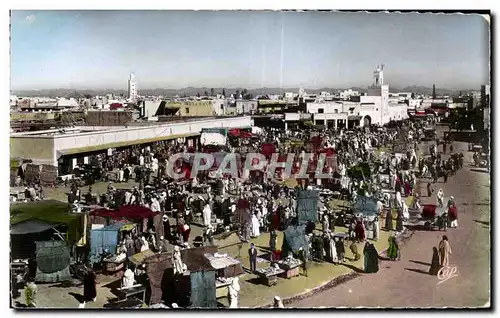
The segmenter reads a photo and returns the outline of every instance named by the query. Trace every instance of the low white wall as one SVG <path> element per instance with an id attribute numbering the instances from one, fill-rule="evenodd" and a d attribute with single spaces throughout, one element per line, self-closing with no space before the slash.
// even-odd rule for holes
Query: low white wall
<path id="1" fill-rule="evenodd" d="M 140 127 L 131 126 L 127 128 L 81 133 L 73 135 L 60 135 L 54 137 L 54 146 L 57 151 L 90 146 L 101 145 L 110 143 L 125 142 L 133 140 L 149 139 L 162 137 L 166 137 L 170 135 L 177 135 L 195 133 L 200 133 L 202 128 L 231 127 L 245 127 L 253 125 L 253 121 L 250 116 L 226 118 L 224 120 L 218 119 L 205 120 L 186 123 L 176 123 L 170 124 Z"/>

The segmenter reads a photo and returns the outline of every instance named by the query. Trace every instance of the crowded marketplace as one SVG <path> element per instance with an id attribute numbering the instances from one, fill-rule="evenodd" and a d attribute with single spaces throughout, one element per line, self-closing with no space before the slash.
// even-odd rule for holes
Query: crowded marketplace
<path id="1" fill-rule="evenodd" d="M 407 120 L 355 128 L 318 129 L 310 126 L 293 129 L 258 127 L 204 130 L 198 143 L 175 140 L 132 146 L 90 156 L 87 165 L 74 167 L 73 178 L 47 185 L 47 177 L 23 163 L 14 183 L 25 190 L 11 197 L 11 270 L 13 299 L 27 307 L 36 307 L 43 284 L 68 284 L 79 289 L 77 306 L 83 308 L 99 301 L 101 295 L 109 290 L 114 296 L 101 301 L 104 308 L 238 308 L 249 306 L 243 298 L 245 293 L 266 295 L 260 306 L 283 308 L 283 294 L 279 293 L 278 285 L 289 286 L 302 277 L 314 279 L 316 268 L 329 272 L 354 266 L 361 272 L 375 274 L 379 271 L 380 253 L 385 249 L 388 261 L 397 261 L 401 256 L 398 235 L 408 227 L 418 225 L 429 231 L 445 231 L 459 226 L 453 194 L 443 192 L 438 184 L 448 182 L 463 165 L 463 154 L 454 151 L 453 141 L 436 134 L 433 116 L 420 120 Z M 66 190 L 67 202 L 50 199 L 48 191 Z M 422 204 L 421 196 L 432 198 L 433 204 Z M 103 291 L 104 280 L 110 287 Z"/>

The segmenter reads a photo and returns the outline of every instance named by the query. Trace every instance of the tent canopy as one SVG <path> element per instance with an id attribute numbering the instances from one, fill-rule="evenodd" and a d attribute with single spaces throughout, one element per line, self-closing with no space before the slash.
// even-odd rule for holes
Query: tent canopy
<path id="1" fill-rule="evenodd" d="M 377 209 L 377 200 L 373 198 L 364 196 L 359 196 L 357 200 L 354 204 L 354 211 L 358 213 L 363 213 L 363 214 L 368 216 L 377 214 L 378 210 Z"/>
<path id="2" fill-rule="evenodd" d="M 11 206 L 10 220 L 11 226 L 28 220 L 36 219 L 39 222 L 44 222 L 50 224 L 65 224 L 68 228 L 68 237 L 70 241 L 77 241 L 81 235 L 81 227 L 83 223 L 83 218 L 84 214 L 80 213 L 72 213 L 70 205 L 66 203 L 55 200 L 45 200 L 41 201 L 24 203 L 19 203 Z"/>
<path id="3" fill-rule="evenodd" d="M 299 222 L 301 223 L 309 221 L 313 222 L 317 222 L 317 207 L 319 199 L 319 191 L 315 190 L 300 190 L 297 194 L 297 206 L 296 208 Z"/>
<path id="4" fill-rule="evenodd" d="M 34 233 L 38 233 L 46 231 L 55 227 L 55 225 L 34 219 L 30 220 L 28 220 L 17 223 L 11 226 L 11 232 L 10 230 L 11 235 L 20 235 Z"/>
<path id="5" fill-rule="evenodd" d="M 90 213 L 92 216 L 109 217 L 120 220 L 120 219 L 125 218 L 137 220 L 141 220 L 141 219 L 154 217 L 155 213 L 150 209 L 146 207 L 135 205 L 128 206 L 124 205 L 117 210 L 102 208 L 94 210 Z"/>
<path id="6" fill-rule="evenodd" d="M 305 224 L 300 226 L 289 226 L 284 232 L 284 237 L 282 250 L 282 254 L 288 254 L 288 252 L 296 253 L 300 248 L 307 249 L 307 243 L 305 237 L 305 232 L 306 228 Z"/>

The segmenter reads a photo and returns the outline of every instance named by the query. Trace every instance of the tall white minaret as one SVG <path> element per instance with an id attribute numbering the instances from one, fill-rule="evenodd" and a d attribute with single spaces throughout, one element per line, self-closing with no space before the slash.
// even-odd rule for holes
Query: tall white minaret
<path id="1" fill-rule="evenodd" d="M 382 66 L 377 66 L 376 70 L 373 72 L 374 82 L 374 86 L 380 86 L 384 85 L 384 81 L 383 74 L 384 64 L 380 65 Z"/>
<path id="2" fill-rule="evenodd" d="M 135 75 L 132 72 L 129 77 L 128 84 L 128 92 L 129 98 L 133 100 L 137 99 L 137 88 Z"/>

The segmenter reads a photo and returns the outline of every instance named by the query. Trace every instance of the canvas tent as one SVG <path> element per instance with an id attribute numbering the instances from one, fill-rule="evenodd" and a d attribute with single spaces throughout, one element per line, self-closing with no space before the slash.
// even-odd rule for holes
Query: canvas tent
<path id="1" fill-rule="evenodd" d="M 83 226 L 84 222 L 84 213 L 71 213 L 71 206 L 67 203 L 54 200 L 42 200 L 44 201 L 22 203 L 16 204 L 11 206 L 10 219 L 11 226 L 29 220 L 35 220 L 49 224 L 64 224 L 67 228 L 66 239 L 71 243 L 75 243 L 80 239 L 84 232 Z"/>
<path id="2" fill-rule="evenodd" d="M 38 282 L 45 282 L 43 283 L 68 281 L 71 277 L 69 268 L 70 262 L 70 253 L 66 241 L 42 241 L 40 242 L 36 242 L 36 264 L 37 262 L 36 276 L 35 280 Z"/>
<path id="3" fill-rule="evenodd" d="M 55 233 L 59 232 L 54 227 L 64 227 L 64 224 L 57 224 L 49 223 L 36 219 L 30 219 L 11 225 L 10 231 L 11 237 L 10 235 L 11 257 L 13 259 L 19 259 L 34 258 L 36 255 L 36 241 L 49 241 L 55 239 L 65 239 L 60 237 L 61 236 Z"/>
<path id="4" fill-rule="evenodd" d="M 99 229 L 95 229 L 91 230 L 90 239 L 90 259 L 91 263 L 95 263 L 99 261 L 100 255 L 106 250 L 112 253 L 115 253 L 117 246 L 119 233 L 121 229 L 126 223 L 117 222 L 104 227 Z"/>
<path id="5" fill-rule="evenodd" d="M 378 211 L 377 206 L 377 200 L 373 198 L 364 196 L 359 196 L 354 204 L 354 209 L 355 213 L 361 213 L 367 216 L 371 216 L 377 214 Z"/>
<path id="6" fill-rule="evenodd" d="M 297 206 L 296 208 L 299 224 L 305 223 L 309 221 L 316 223 L 317 221 L 317 209 L 319 198 L 319 191 L 315 190 L 299 190 L 297 196 Z"/>
<path id="7" fill-rule="evenodd" d="M 300 248 L 307 249 L 307 243 L 305 237 L 305 233 L 306 227 L 304 224 L 299 226 L 289 226 L 284 232 L 284 237 L 283 244 L 281 252 L 282 257 L 287 257 L 291 253 L 296 253 Z"/>
<path id="8" fill-rule="evenodd" d="M 151 304 L 159 303 L 163 300 L 169 303 L 176 303 L 181 306 L 212 308 L 216 307 L 215 269 L 210 265 L 210 261 L 203 255 L 208 254 L 213 254 L 217 252 L 216 246 L 193 248 L 181 250 L 181 257 L 183 262 L 187 265 L 188 275 L 173 275 L 172 257 L 172 253 L 166 253 L 158 254 L 144 260 L 146 267 L 151 289 Z"/>

